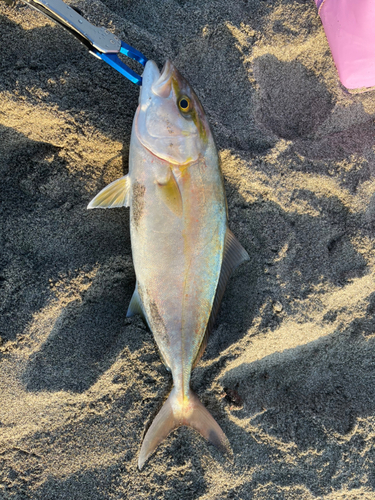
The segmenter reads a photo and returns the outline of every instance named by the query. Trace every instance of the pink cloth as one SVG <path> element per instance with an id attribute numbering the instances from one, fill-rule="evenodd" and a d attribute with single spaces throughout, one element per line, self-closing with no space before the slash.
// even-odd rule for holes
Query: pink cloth
<path id="1" fill-rule="evenodd" d="M 339 75 L 340 79 L 344 86 L 350 89 L 375 86 L 375 0 L 315 0 Z"/>

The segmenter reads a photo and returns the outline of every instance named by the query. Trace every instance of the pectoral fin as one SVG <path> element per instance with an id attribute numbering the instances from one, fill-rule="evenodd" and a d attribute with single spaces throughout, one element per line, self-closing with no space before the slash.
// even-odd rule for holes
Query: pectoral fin
<path id="1" fill-rule="evenodd" d="M 169 168 L 169 171 L 165 178 L 156 181 L 157 185 L 156 190 L 157 194 L 160 198 L 171 211 L 178 217 L 182 215 L 182 199 L 180 190 L 177 182 L 172 172 Z"/>
<path id="2" fill-rule="evenodd" d="M 130 179 L 128 175 L 120 178 L 111 183 L 98 193 L 94 198 L 89 204 L 87 208 L 89 209 L 98 208 L 102 208 L 129 207 L 130 199 Z"/>

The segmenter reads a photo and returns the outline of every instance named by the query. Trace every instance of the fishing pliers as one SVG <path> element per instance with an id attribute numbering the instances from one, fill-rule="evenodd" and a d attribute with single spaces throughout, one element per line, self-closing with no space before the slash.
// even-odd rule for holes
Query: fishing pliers
<path id="1" fill-rule="evenodd" d="M 115 35 L 102 27 L 97 27 L 91 24 L 84 18 L 73 8 L 65 3 L 61 0 L 22 0 L 26 3 L 41 12 L 73 34 L 77 39 L 89 49 L 90 53 L 102 60 L 108 64 L 132 82 L 138 85 L 142 85 L 142 77 L 135 72 L 125 64 L 121 60 L 118 56 L 119 52 L 145 66 L 147 59 L 143 54 L 121 40 Z"/>

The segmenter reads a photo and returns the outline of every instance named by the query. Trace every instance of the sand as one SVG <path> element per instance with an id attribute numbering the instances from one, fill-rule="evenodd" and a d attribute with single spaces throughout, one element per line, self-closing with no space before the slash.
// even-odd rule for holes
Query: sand
<path id="1" fill-rule="evenodd" d="M 233 460 L 226 459 L 193 430 L 181 427 L 167 438 L 140 473 L 136 465 L 143 434 L 171 388 L 171 378 L 158 357 L 152 335 L 137 316 L 126 320 L 126 310 L 135 285 L 130 246 L 128 209 L 86 211 L 87 204 L 102 187 L 127 172 L 131 124 L 137 106 L 138 88 L 91 55 L 71 35 L 19 1 L 12 8 L 0 1 L 0 249 L 0 499 L 87 500 L 144 499 L 367 500 L 375 498 L 375 251 L 373 238 L 375 227 L 375 92 L 350 95 L 341 87 L 313 1 L 143 0 L 85 0 L 74 3 L 92 23 L 108 28 L 162 65 L 169 57 L 194 87 L 204 106 L 216 138 L 226 185 L 231 229 L 249 253 L 250 261 L 238 268 L 231 279 L 205 355 L 193 373 L 192 386 L 226 433 L 233 449 Z"/>

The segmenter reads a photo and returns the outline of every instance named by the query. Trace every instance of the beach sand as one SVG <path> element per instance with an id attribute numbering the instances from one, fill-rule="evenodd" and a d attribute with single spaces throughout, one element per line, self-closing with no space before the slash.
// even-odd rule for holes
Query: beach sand
<path id="1" fill-rule="evenodd" d="M 143 0 L 84 0 L 73 3 L 91 23 L 108 28 L 162 66 L 169 57 L 198 93 L 215 135 L 225 180 L 231 229 L 250 255 L 250 261 L 237 269 L 229 283 L 206 353 L 192 375 L 192 386 L 227 435 L 234 454 L 230 461 L 193 430 L 183 427 L 171 433 L 139 473 L 136 464 L 144 432 L 171 389 L 171 378 L 160 360 L 151 334 L 139 317 L 125 318 L 135 282 L 130 243 L 128 209 L 86 211 L 87 204 L 102 187 L 127 172 L 131 126 L 140 90 L 102 62 L 91 56 L 71 35 L 39 13 L 18 1 L 13 8 L 0 1 L 0 338 L 0 499 L 73 500 L 163 499 L 346 500 L 375 498 L 375 247 L 375 92 L 350 95 L 341 87 L 320 20 L 312 1 Z"/>

